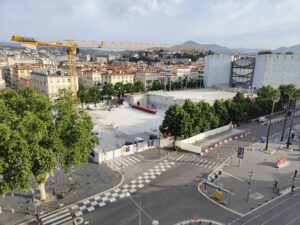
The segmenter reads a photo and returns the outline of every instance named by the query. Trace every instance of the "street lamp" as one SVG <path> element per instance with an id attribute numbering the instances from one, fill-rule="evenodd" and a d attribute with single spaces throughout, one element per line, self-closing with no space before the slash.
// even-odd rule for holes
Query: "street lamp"
<path id="1" fill-rule="evenodd" d="M 251 181 L 253 173 L 253 171 L 248 172 L 250 175 L 248 183 L 248 187 L 247 198 L 247 204 L 249 200 L 249 195 L 250 191 Z"/>
<path id="2" fill-rule="evenodd" d="M 140 211 L 139 212 L 139 225 L 141 225 L 141 215 L 142 211 L 152 222 L 152 225 L 159 225 L 159 222 L 151 217 L 141 206 L 141 205 L 136 202 L 132 197 L 131 199 L 131 196 L 129 192 L 128 192 L 124 195 L 127 197 L 135 204 Z"/>

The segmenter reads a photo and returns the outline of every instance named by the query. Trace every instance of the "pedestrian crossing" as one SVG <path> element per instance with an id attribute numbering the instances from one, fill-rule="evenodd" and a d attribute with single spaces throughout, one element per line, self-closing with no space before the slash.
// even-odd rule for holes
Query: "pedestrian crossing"
<path id="1" fill-rule="evenodd" d="M 142 159 L 135 155 L 131 155 L 129 156 L 123 157 L 119 157 L 112 160 L 107 161 L 107 164 L 113 169 L 123 169 L 123 168 L 131 166 L 142 162 Z"/>
<path id="2" fill-rule="evenodd" d="M 194 155 L 177 154 L 174 154 L 169 156 L 168 155 L 167 159 L 170 160 L 178 162 L 189 163 L 195 166 L 197 166 L 213 170 L 214 169 L 220 165 L 219 163 L 202 158 L 200 158 Z"/>
<path id="3" fill-rule="evenodd" d="M 41 224 L 44 225 L 69 225 L 73 224 L 73 217 L 68 208 L 63 210 L 45 217 L 41 219 Z"/>

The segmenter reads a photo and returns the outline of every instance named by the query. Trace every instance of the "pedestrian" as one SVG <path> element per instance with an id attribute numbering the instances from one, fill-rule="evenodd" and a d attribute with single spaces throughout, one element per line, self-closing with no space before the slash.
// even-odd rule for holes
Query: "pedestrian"
<path id="1" fill-rule="evenodd" d="M 274 188 L 276 189 L 278 184 L 277 180 L 275 180 L 274 183 Z"/>

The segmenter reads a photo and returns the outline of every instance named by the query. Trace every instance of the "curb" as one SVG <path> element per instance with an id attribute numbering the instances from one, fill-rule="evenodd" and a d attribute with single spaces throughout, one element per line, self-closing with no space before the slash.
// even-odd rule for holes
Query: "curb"
<path id="1" fill-rule="evenodd" d="M 45 217 L 60 211 L 64 209 L 70 208 L 72 206 L 79 203 L 96 196 L 112 190 L 121 186 L 125 179 L 125 176 L 121 173 L 119 171 L 115 171 L 121 174 L 122 180 L 115 186 L 106 190 L 96 194 L 88 197 L 81 200 L 65 206 L 63 207 L 46 214 L 41 215 L 39 218 L 40 219 L 44 218 Z M 36 219 L 31 219 L 31 220 L 21 223 L 17 224 L 20 225 L 25 225 L 31 222 L 34 222 L 35 220 Z"/>
<path id="2" fill-rule="evenodd" d="M 192 220 L 188 220 L 177 223 L 174 225 L 188 225 L 192 223 L 200 223 L 198 222 L 212 223 L 212 225 L 226 225 L 223 223 L 221 223 L 217 221 L 205 219 L 190 219 Z"/>
<path id="3" fill-rule="evenodd" d="M 241 138 L 243 138 L 249 135 L 251 133 L 248 131 L 240 134 L 238 134 L 231 136 L 219 141 L 214 144 L 209 145 L 209 146 L 202 150 L 201 149 L 200 155 L 203 156 L 208 153 L 215 149 L 216 148 L 222 145 L 232 141 L 237 140 Z"/>

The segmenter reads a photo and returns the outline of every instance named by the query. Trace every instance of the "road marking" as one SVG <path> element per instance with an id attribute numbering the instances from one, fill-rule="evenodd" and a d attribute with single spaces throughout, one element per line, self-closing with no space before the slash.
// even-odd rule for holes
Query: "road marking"
<path id="1" fill-rule="evenodd" d="M 64 213 L 69 212 L 69 209 L 65 209 L 63 210 L 58 212 L 46 217 L 41 219 L 41 221 L 47 220 L 54 217 L 55 216 L 57 216 Z"/>
<path id="2" fill-rule="evenodd" d="M 126 166 L 130 166 L 131 164 L 132 163 L 128 162 L 124 159 L 121 159 L 118 161 Z"/>
<path id="3" fill-rule="evenodd" d="M 245 182 L 245 180 L 236 176 L 229 173 L 223 171 L 223 173 L 236 179 L 240 181 Z"/>
<path id="4" fill-rule="evenodd" d="M 73 219 L 71 218 L 73 217 L 68 217 L 64 219 L 55 223 L 51 224 L 52 225 L 64 224 L 66 224 L 62 222 L 66 222 Z"/>
<path id="5" fill-rule="evenodd" d="M 127 158 L 125 159 L 133 164 L 138 163 L 136 161 L 129 157 Z"/>
<path id="6" fill-rule="evenodd" d="M 184 157 L 186 156 L 182 155 L 175 160 L 178 161 Z"/>
<path id="7" fill-rule="evenodd" d="M 300 216 L 296 217 L 296 218 L 292 220 L 287 224 L 285 225 L 289 225 L 296 221 L 296 220 L 300 218 Z"/>
<path id="8" fill-rule="evenodd" d="M 140 162 L 141 162 L 140 158 L 139 160 L 138 157 L 134 156 L 131 156 L 130 158 L 135 161 Z"/>
<path id="9" fill-rule="evenodd" d="M 253 220 L 257 218 L 263 214 L 269 211 L 278 206 L 279 206 L 289 200 L 290 200 L 290 197 L 282 201 L 277 204 L 276 204 L 270 208 L 267 209 L 262 212 L 256 216 L 252 218 L 246 222 L 241 225 L 243 225 L 247 224 Z M 257 210 L 260 208 L 265 206 L 267 204 L 263 205 L 262 205 L 258 207 L 254 210 L 247 213 L 242 216 L 243 217 L 244 217 Z M 294 195 L 291 197 L 295 197 L 299 195 L 300 195 L 300 193 L 296 194 L 298 195 Z M 272 200 L 268 202 L 268 203 L 272 202 Z M 275 200 L 277 199 L 273 199 L 273 201 Z M 282 197 L 281 195 L 280 197 Z"/>
<path id="10" fill-rule="evenodd" d="M 282 211 L 278 214 L 270 218 L 266 221 L 263 223 L 261 224 L 264 225 L 271 221 L 275 218 L 279 216 L 287 211 L 291 208 L 292 208 L 296 205 L 300 204 L 300 202 L 298 202 L 294 204 Z"/>

